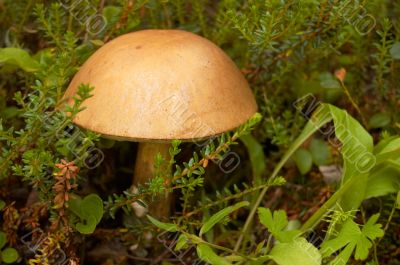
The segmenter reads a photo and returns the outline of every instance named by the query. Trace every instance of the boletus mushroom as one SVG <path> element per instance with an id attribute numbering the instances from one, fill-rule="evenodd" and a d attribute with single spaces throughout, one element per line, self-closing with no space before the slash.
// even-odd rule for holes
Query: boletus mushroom
<path id="1" fill-rule="evenodd" d="M 64 96 L 70 104 L 72 98 L 81 83 L 94 85 L 93 96 L 83 103 L 84 110 L 75 117 L 74 123 L 81 127 L 91 130 L 111 139 L 139 142 L 137 157 L 134 173 L 134 185 L 144 184 L 153 176 L 154 166 L 154 157 L 159 153 L 169 160 L 169 143 L 174 139 L 189 141 L 208 138 L 236 128 L 252 116 L 257 108 L 255 100 L 246 80 L 231 59 L 217 46 L 208 40 L 195 34 L 179 30 L 143 30 L 123 35 L 107 43 L 99 49 L 84 63 L 71 82 Z M 170 207 L 163 197 L 163 202 L 150 203 L 150 213 L 158 217 L 167 217 Z"/>

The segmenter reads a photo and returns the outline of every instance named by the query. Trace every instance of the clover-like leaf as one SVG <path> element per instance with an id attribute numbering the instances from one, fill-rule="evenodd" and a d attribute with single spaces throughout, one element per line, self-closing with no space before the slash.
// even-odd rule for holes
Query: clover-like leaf
<path id="1" fill-rule="evenodd" d="M 372 241 L 378 237 L 382 237 L 384 234 L 380 224 L 376 224 L 377 219 L 379 218 L 379 214 L 377 214 L 372 216 L 364 226 L 361 230 L 358 225 L 351 219 L 347 220 L 344 224 L 336 238 L 330 240 L 323 243 L 320 250 L 324 257 L 327 257 L 331 255 L 340 250 L 340 254 L 334 259 L 333 264 L 346 264 L 348 260 L 355 249 L 355 254 L 354 256 L 356 260 L 365 260 L 368 256 L 369 250 L 372 246 Z"/>
<path id="2" fill-rule="evenodd" d="M 282 243 L 286 243 L 292 241 L 299 236 L 301 232 L 298 230 L 286 230 L 288 223 L 286 212 L 282 210 L 275 211 L 272 213 L 269 208 L 258 207 L 258 213 L 260 221 L 269 231 L 276 239 Z"/>
<path id="3" fill-rule="evenodd" d="M 81 221 L 75 225 L 76 229 L 83 234 L 89 234 L 94 232 L 96 225 L 100 222 L 103 215 L 103 203 L 101 199 L 97 194 L 91 194 L 82 199 L 78 197 L 71 200 L 68 203 L 69 210 L 78 217 Z"/>
<path id="4" fill-rule="evenodd" d="M 90 194 L 83 199 L 82 204 L 83 213 L 88 219 L 91 215 L 95 218 L 96 222 L 96 224 L 100 222 L 103 215 L 103 202 L 99 196 L 95 194 Z"/>
<path id="5" fill-rule="evenodd" d="M 75 224 L 77 225 L 75 226 L 78 231 L 83 234 L 89 234 L 93 233 L 97 225 L 96 220 L 94 216 L 90 216 L 90 217 L 86 219 L 85 218 L 83 222 Z"/>

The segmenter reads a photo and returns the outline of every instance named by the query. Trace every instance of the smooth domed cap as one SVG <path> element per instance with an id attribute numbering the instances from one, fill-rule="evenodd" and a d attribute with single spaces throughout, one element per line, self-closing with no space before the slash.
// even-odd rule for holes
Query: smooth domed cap
<path id="1" fill-rule="evenodd" d="M 64 96 L 70 105 L 80 83 L 89 84 L 95 87 L 92 92 L 93 96 L 83 102 L 84 110 L 77 115 L 73 122 L 80 126 L 114 139 L 138 141 L 145 140 L 154 140 L 165 141 L 175 139 L 185 140 L 206 138 L 235 128 L 242 124 L 256 112 L 257 106 L 251 90 L 242 74 L 230 58 L 217 46 L 208 40 L 192 33 L 178 30 L 145 30 L 123 35 L 106 44 L 94 53 L 83 65 L 73 79 Z"/>

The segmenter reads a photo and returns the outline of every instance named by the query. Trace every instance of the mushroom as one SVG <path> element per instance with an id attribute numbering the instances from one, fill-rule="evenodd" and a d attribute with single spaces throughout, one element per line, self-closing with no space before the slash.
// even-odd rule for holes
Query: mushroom
<path id="1" fill-rule="evenodd" d="M 170 143 L 174 138 L 184 141 L 194 141 L 215 136 L 238 127 L 253 115 L 257 109 L 255 100 L 247 82 L 240 71 L 229 57 L 217 46 L 208 40 L 195 34 L 179 30 L 143 30 L 120 36 L 101 47 L 86 61 L 74 77 L 66 91 L 64 98 L 71 104 L 72 98 L 77 91 L 79 85 L 83 83 L 94 86 L 93 95 L 82 104 L 85 109 L 74 118 L 74 124 L 115 140 L 139 142 L 137 158 L 135 165 L 133 185 L 144 185 L 154 174 L 154 157 L 159 153 L 168 159 Z M 168 201 L 150 204 L 150 213 L 158 217 L 168 216 L 169 205 Z"/>

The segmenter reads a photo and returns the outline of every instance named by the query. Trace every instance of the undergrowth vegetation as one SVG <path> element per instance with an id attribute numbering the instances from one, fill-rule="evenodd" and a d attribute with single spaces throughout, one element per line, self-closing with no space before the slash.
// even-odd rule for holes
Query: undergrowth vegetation
<path id="1" fill-rule="evenodd" d="M 315 264 L 400 264 L 400 114 L 400 2 L 387 0 L 287 0 L 239 0 L 141 0 L 137 1 L 95 0 L 67 1 L 0 0 L 0 207 L 1 211 L 0 244 L 0 263 L 43 264 L 244 264 L 310 265 Z M 169 157 L 156 156 L 156 174 L 150 183 L 131 189 L 136 143 L 112 141 L 73 125 L 72 121 L 94 88 L 82 83 L 71 107 L 63 105 L 63 94 L 72 77 L 89 56 L 105 43 L 122 34 L 148 28 L 183 29 L 204 36 L 220 46 L 242 70 L 257 100 L 260 112 L 234 131 L 201 143 L 172 142 Z M 137 211 L 156 200 L 166 192 L 174 194 L 171 218 L 137 217 Z"/>

